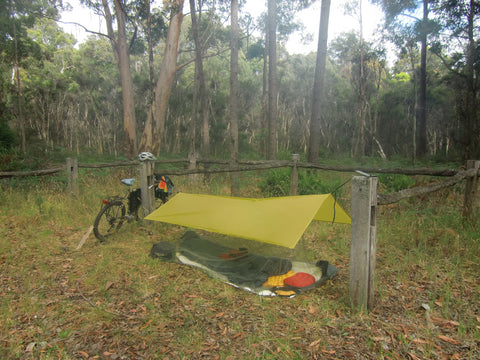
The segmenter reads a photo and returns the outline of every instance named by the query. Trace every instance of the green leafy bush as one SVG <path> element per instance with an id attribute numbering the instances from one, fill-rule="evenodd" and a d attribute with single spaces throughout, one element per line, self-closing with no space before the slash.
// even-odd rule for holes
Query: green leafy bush
<path id="1" fill-rule="evenodd" d="M 259 182 L 259 187 L 262 193 L 266 197 L 270 197 L 287 196 L 290 191 L 290 169 L 276 169 L 268 172 L 268 175 Z"/>
<path id="2" fill-rule="evenodd" d="M 2 119 L 0 119 L 0 150 L 3 151 L 11 149 L 15 143 L 16 137 L 16 136 L 13 130 L 8 126 L 7 122 Z"/>
<path id="3" fill-rule="evenodd" d="M 342 180 L 338 178 L 339 179 L 324 178 L 320 176 L 319 172 L 309 171 L 299 171 L 298 184 L 298 195 L 327 194 L 337 190 L 337 195 L 341 194 L 341 188 Z M 266 197 L 288 196 L 290 192 L 291 180 L 291 169 L 287 168 L 282 168 L 269 171 L 267 176 L 259 182 L 259 187 L 262 193 Z"/>
<path id="4" fill-rule="evenodd" d="M 403 189 L 406 189 L 414 185 L 415 181 L 413 177 L 405 175 L 397 174 L 381 174 L 377 177 L 379 178 L 379 182 L 382 187 L 384 192 L 388 193 L 395 192 L 399 191 Z"/>

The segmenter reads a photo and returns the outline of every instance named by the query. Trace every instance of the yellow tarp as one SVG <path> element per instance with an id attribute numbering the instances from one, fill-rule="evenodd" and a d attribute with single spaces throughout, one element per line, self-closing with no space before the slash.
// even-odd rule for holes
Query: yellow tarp
<path id="1" fill-rule="evenodd" d="M 178 193 L 165 204 L 147 216 L 146 220 L 154 220 L 243 238 L 279 245 L 293 249 L 312 220 L 350 224 L 350 217 L 334 199 L 332 194 L 295 196 L 257 199 Z"/>

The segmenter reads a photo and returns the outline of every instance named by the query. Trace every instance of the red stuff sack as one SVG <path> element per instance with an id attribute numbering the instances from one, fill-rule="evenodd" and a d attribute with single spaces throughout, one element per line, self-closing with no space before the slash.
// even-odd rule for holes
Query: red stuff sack
<path id="1" fill-rule="evenodd" d="M 310 274 L 302 272 L 298 272 L 293 276 L 285 279 L 284 282 L 285 285 L 288 285 L 301 288 L 301 287 L 305 287 L 311 285 L 315 282 L 315 277 Z"/>

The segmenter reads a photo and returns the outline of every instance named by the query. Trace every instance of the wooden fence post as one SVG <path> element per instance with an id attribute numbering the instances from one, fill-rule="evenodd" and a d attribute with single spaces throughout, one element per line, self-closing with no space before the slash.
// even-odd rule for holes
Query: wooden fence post
<path id="1" fill-rule="evenodd" d="M 197 169 L 197 164 L 198 154 L 195 152 L 190 152 L 188 155 L 189 164 L 188 166 L 188 170 L 193 170 Z M 189 177 L 190 182 L 196 183 L 198 179 L 198 174 L 190 174 Z"/>
<path id="2" fill-rule="evenodd" d="M 298 169 L 297 164 L 300 159 L 300 155 L 298 154 L 292 154 L 292 160 L 294 164 L 292 167 L 291 178 L 290 196 L 296 196 L 298 192 Z"/>
<path id="3" fill-rule="evenodd" d="M 153 187 L 154 181 L 153 177 L 154 161 L 144 161 L 140 163 L 140 170 L 139 168 L 140 176 L 141 200 L 143 216 L 146 216 L 152 212 L 155 208 L 154 188 Z"/>
<path id="4" fill-rule="evenodd" d="M 360 310 L 367 310 L 372 308 L 374 303 L 374 288 L 376 257 L 376 227 L 377 195 L 378 177 L 355 176 L 352 180 L 351 243 L 350 266 L 350 281 L 349 285 L 350 297 L 353 307 Z"/>
<path id="5" fill-rule="evenodd" d="M 78 195 L 78 187 L 77 183 L 78 177 L 78 163 L 77 158 L 67 158 L 66 161 L 66 168 L 68 180 L 68 188 L 71 195 Z"/>
<path id="6" fill-rule="evenodd" d="M 480 161 L 476 160 L 467 160 L 467 170 L 472 169 L 477 169 L 477 173 L 474 177 L 470 177 L 466 179 L 464 199 L 463 210 L 463 216 L 464 220 L 475 222 L 476 204 L 475 206 L 477 196 L 478 182 L 478 170 L 480 167 Z"/>

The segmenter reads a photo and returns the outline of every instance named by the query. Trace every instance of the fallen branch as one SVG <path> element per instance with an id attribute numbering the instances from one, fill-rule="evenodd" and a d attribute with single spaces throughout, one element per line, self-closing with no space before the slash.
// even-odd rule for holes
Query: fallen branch
<path id="1" fill-rule="evenodd" d="M 377 198 L 379 205 L 386 205 L 390 204 L 395 203 L 405 198 L 422 195 L 437 191 L 454 185 L 468 177 L 474 177 L 477 173 L 477 169 L 470 169 L 465 171 L 460 171 L 455 175 L 448 179 L 437 183 L 425 186 L 406 189 L 400 191 L 392 194 L 378 194 Z"/>

